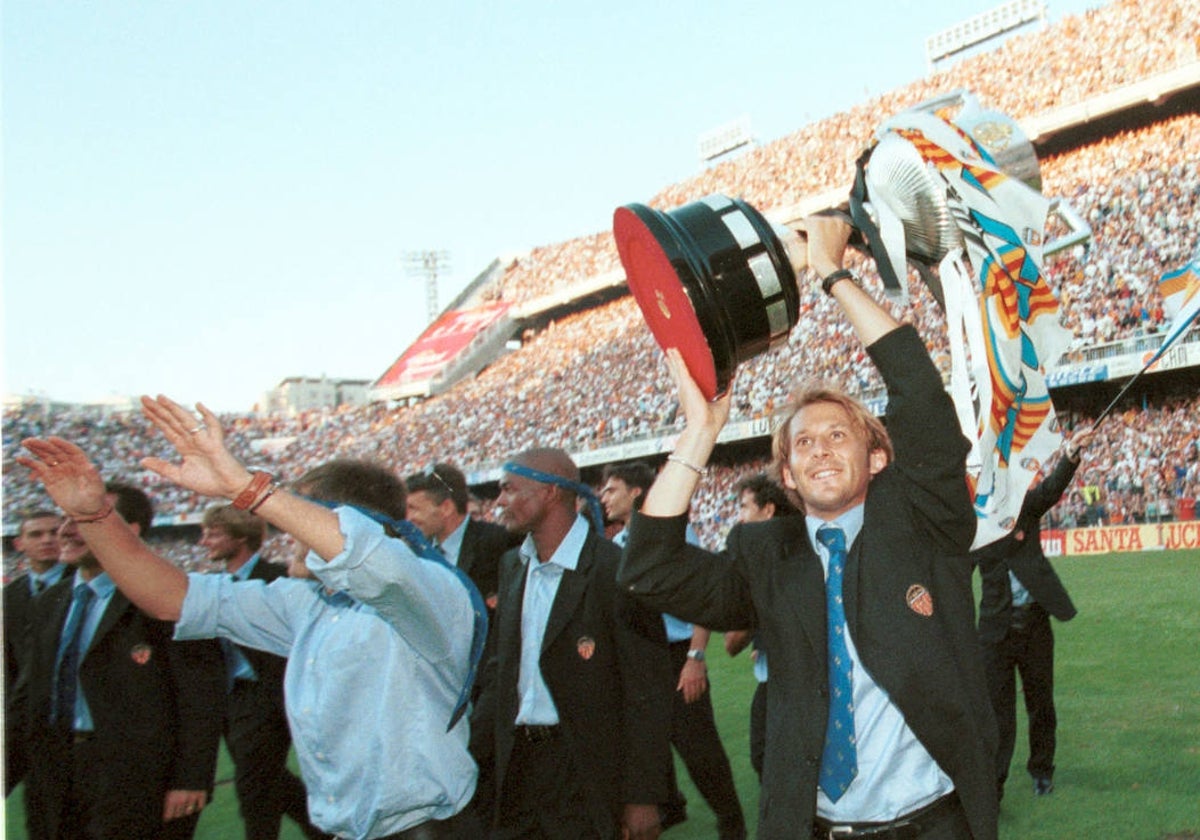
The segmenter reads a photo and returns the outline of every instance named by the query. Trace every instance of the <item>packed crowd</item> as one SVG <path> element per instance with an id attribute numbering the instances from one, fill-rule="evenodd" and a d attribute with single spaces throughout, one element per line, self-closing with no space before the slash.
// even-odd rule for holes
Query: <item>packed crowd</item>
<path id="1" fill-rule="evenodd" d="M 1189 398 L 1174 398 L 1139 409 L 1131 408 L 1106 419 L 1084 462 L 1076 486 L 1050 514 L 1048 523 L 1054 527 L 1078 527 L 1167 521 L 1195 514 L 1195 504 L 1200 495 L 1200 427 L 1194 418 L 1200 417 L 1200 394 Z M 766 469 L 765 459 L 715 464 L 693 500 L 692 517 L 702 545 L 718 548 L 738 516 L 734 487 L 743 477 Z M 188 537 L 153 536 L 152 544 L 188 571 L 210 571 L 204 550 Z M 152 494 L 161 511 L 180 510 L 190 500 L 137 472 L 138 481 Z M 107 435 L 115 428 L 140 430 L 140 436 L 121 439 L 100 438 L 127 452 L 140 451 L 152 438 L 141 421 L 124 425 L 104 424 Z M 264 545 L 263 557 L 284 564 L 295 549 L 289 537 L 277 533 Z M 113 474 L 128 479 L 136 460 L 114 461 L 109 462 Z M 63 415 L 61 425 L 40 426 L 50 431 L 79 425 L 80 417 Z M 1089 426 L 1094 417 L 1074 416 L 1068 421 L 1078 429 Z M 105 444 L 91 445 L 98 438 L 88 432 L 85 448 L 99 453 Z M 494 505 L 485 498 L 481 518 L 492 519 Z M 446 458 L 444 454 L 430 452 L 428 463 Z M 193 510 L 203 510 L 203 502 L 197 502 Z M 248 452 L 244 439 L 238 447 Z M 35 506 L 48 504 L 37 498 Z"/>
<path id="2" fill-rule="evenodd" d="M 1078 16 L 1068 16 L 1050 28 L 1010 38 L 996 49 L 967 58 L 925 78 L 890 91 L 699 173 L 694 177 L 666 187 L 646 203 L 665 211 L 715 192 L 740 197 L 762 210 L 791 206 L 807 196 L 843 187 L 848 194 L 858 154 L 871 143 L 874 131 L 886 118 L 931 98 L 959 88 L 975 92 L 982 104 L 1019 119 L 1085 100 L 1091 96 L 1146 79 L 1198 58 L 1200 39 L 1200 10 L 1194 0 L 1160 0 L 1148 3 L 1123 0 Z M 612 235 L 606 232 L 534 250 L 485 293 L 487 298 L 523 303 L 619 267 Z"/>
<path id="3" fill-rule="evenodd" d="M 630 296 L 560 319 L 449 392 L 413 406 L 372 405 L 281 417 L 232 416 L 225 418 L 237 456 L 289 478 L 331 456 L 374 458 L 406 473 L 450 454 L 467 469 L 493 465 L 505 454 L 536 444 L 579 451 L 671 430 L 678 418 L 662 358 Z M 1163 315 L 1155 284 L 1160 273 L 1182 264 L 1200 243 L 1200 166 L 1191 150 L 1200 131 L 1200 116 L 1186 115 L 1116 135 L 1041 162 L 1045 193 L 1064 197 L 1093 226 L 1093 239 L 1048 259 L 1045 273 L 1061 299 L 1063 323 L 1075 334 L 1074 353 L 1162 329 Z M 666 208 L 715 190 L 744 195 L 761 206 L 776 206 L 796 199 L 788 172 L 833 173 L 828 181 L 797 186 L 802 194 L 837 183 L 837 165 L 799 166 L 797 161 L 839 154 L 843 145 L 828 138 L 865 136 L 881 116 L 960 82 L 1004 110 L 1021 115 L 1146 76 L 1194 56 L 1198 15 L 1184 14 L 1186 2 L 1120 3 L 1038 33 L 1012 39 L 996 52 L 967 59 L 950 70 L 822 122 L 661 193 L 652 203 Z M 166 454 L 139 414 L 106 413 L 92 407 L 48 415 L 38 404 L 5 411 L 3 433 L 5 522 L 16 512 L 43 504 L 43 495 L 11 461 L 21 438 L 59 434 L 103 455 L 110 468 L 153 493 L 163 515 L 195 513 L 200 500 L 135 468 L 141 457 Z M 789 347 L 754 358 L 741 367 L 735 387 L 734 419 L 769 417 L 794 382 L 800 378 L 828 380 L 861 398 L 878 394 L 879 382 L 870 364 L 820 291 L 808 283 L 802 291 L 800 320 L 789 336 Z M 486 295 L 525 300 L 619 266 L 607 233 L 540 249 L 512 269 Z M 917 325 L 941 370 L 948 366 L 947 334 L 937 306 L 914 277 L 909 305 L 895 314 Z M 1058 89 L 1034 96 L 1028 84 L 1015 91 L 997 90 L 996 68 L 1025 65 L 1038 55 L 1037 68 L 1095 64 L 1096 73 L 1034 73 Z M 722 530 L 722 504 L 697 512 L 712 541 Z M 1081 52 L 1063 57 L 1045 46 L 1057 31 L 1062 53 Z M 1085 61 L 1092 49 L 1110 50 L 1108 61 Z M 869 283 L 879 283 L 867 265 L 859 265 Z M 1139 469 L 1129 483 L 1150 479 Z M 1117 52 L 1137 60 L 1111 61 Z M 1121 17 L 1121 27 L 1107 26 L 1113 16 Z M 1186 417 L 1175 433 L 1187 434 Z M 1136 510 L 1128 499 L 1121 509 Z"/>

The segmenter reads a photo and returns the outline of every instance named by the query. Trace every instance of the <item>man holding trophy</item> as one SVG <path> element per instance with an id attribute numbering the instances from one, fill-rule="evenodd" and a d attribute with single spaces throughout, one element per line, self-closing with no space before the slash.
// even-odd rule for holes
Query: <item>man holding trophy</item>
<path id="1" fill-rule="evenodd" d="M 685 544 L 684 531 L 690 500 L 730 410 L 729 393 L 712 402 L 702 393 L 677 349 L 666 351 L 686 422 L 675 449 L 630 525 L 621 581 L 649 605 L 721 631 L 753 627 L 773 656 L 758 836 L 767 838 L 855 836 L 846 832 L 896 830 L 888 836 L 995 840 L 998 820 L 992 764 L 997 739 L 975 637 L 969 550 L 976 526 L 965 476 L 966 443 L 959 431 L 953 406 L 914 328 L 897 323 L 841 266 L 850 226 L 834 217 L 808 219 L 808 265 L 824 278 L 822 285 L 843 310 L 889 387 L 887 430 L 859 402 L 830 389 L 801 393 L 773 439 L 774 467 L 805 516 L 734 526 L 722 557 Z"/>

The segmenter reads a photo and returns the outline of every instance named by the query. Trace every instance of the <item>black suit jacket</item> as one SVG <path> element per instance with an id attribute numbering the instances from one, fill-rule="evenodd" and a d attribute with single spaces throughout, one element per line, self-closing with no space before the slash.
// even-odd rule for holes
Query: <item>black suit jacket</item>
<path id="1" fill-rule="evenodd" d="M 954 783 L 977 840 L 996 839 L 998 814 L 994 770 L 997 735 L 975 631 L 972 567 L 967 555 L 976 525 L 965 477 L 967 445 L 939 377 L 914 329 L 904 326 L 883 337 L 868 348 L 888 387 L 887 427 L 896 453 L 894 460 L 871 480 L 865 501 L 863 528 L 848 552 L 843 589 L 848 629 L 865 667 L 900 710 L 908 726 Z M 761 838 L 808 837 L 815 814 L 818 776 L 828 713 L 827 648 L 823 567 L 808 538 L 804 517 L 786 517 L 732 528 L 723 556 L 684 543 L 685 517 L 655 518 L 634 514 L 620 579 L 651 607 L 721 632 L 753 626 L 771 657 L 759 831 Z"/>
<path id="2" fill-rule="evenodd" d="M 662 803 L 668 798 L 670 766 L 669 726 L 673 681 L 661 616 L 639 606 L 618 590 L 615 577 L 621 551 L 609 541 L 590 533 L 581 552 L 577 569 L 564 573 L 548 620 L 539 667 L 554 700 L 566 740 L 589 795 L 588 809 L 600 837 L 613 837 L 623 805 Z M 502 792 L 514 743 L 514 729 L 519 700 L 517 689 L 521 651 L 521 618 L 527 568 L 515 549 L 501 558 L 496 653 L 489 667 L 474 726 L 493 727 L 496 789 Z"/>
<path id="3" fill-rule="evenodd" d="M 1061 620 L 1069 620 L 1076 615 L 1076 609 L 1060 579 L 1042 549 L 1040 537 L 1042 517 L 1059 501 L 1069 485 L 1080 463 L 1064 455 L 1050 474 L 1026 493 L 1015 527 L 1006 536 L 971 553 L 980 568 L 982 585 L 980 602 L 979 631 L 981 641 L 992 644 L 1005 637 L 1009 626 L 1012 608 L 1012 597 L 1008 574 L 1011 570 L 1036 601 L 1051 615 Z"/>
<path id="4" fill-rule="evenodd" d="M 219 646 L 213 641 L 177 642 L 172 639 L 173 623 L 154 620 L 136 608 L 119 591 L 114 593 L 80 665 L 80 680 L 95 726 L 96 752 L 111 756 L 111 770 L 88 780 L 98 800 L 109 804 L 111 811 L 100 819 L 124 819 L 130 812 L 145 812 L 147 819 L 161 819 L 163 799 L 167 790 L 212 790 L 223 710 L 223 666 Z M 49 724 L 54 666 L 61 631 L 70 606 L 74 576 L 70 574 L 34 601 L 30 661 L 18 684 L 10 710 L 13 736 L 23 737 L 30 759 L 26 778 L 26 807 L 32 838 L 57 838 L 60 816 L 71 779 L 70 748 L 62 734 Z"/>
<path id="5" fill-rule="evenodd" d="M 28 637 L 34 596 L 30 590 L 29 574 L 22 574 L 3 587 L 3 619 L 4 693 L 6 705 L 10 704 L 21 671 L 28 657 L 29 641 Z M 12 780 L 21 778 L 25 775 L 27 758 L 22 738 L 6 737 L 4 749 L 6 787 L 5 792 L 6 797 L 18 783 Z"/>
<path id="6" fill-rule="evenodd" d="M 457 563 L 458 567 L 470 577 L 485 600 L 490 599 L 498 593 L 499 583 L 499 559 L 506 551 L 519 545 L 524 537 L 509 532 L 506 528 L 496 524 L 472 519 L 468 519 Z"/>

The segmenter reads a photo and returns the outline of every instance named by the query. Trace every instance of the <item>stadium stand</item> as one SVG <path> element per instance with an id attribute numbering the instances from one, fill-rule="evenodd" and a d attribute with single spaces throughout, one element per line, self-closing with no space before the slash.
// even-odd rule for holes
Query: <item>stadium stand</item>
<path id="1" fill-rule="evenodd" d="M 739 196 L 776 215 L 795 216 L 819 197 L 848 192 L 854 160 L 882 119 L 935 94 L 962 88 L 973 90 L 985 104 L 1038 123 L 1044 193 L 1067 199 L 1093 228 L 1093 239 L 1048 259 L 1045 272 L 1061 300 L 1063 321 L 1077 337 L 1052 388 L 1064 423 L 1085 423 L 1106 405 L 1135 361 L 1157 346 L 1164 320 L 1155 282 L 1161 274 L 1185 262 L 1200 242 L 1200 165 L 1195 150 L 1200 131 L 1200 2 L 1193 0 L 1119 1 L 1039 31 L 1014 36 L 992 51 L 971 56 L 917 82 L 898 88 L 660 190 L 648 203 L 664 210 L 717 191 Z M 512 305 L 519 350 L 497 353 L 446 392 L 421 401 L 304 413 L 296 417 L 233 415 L 224 418 L 237 455 L 287 478 L 335 455 L 378 458 L 405 474 L 447 457 L 464 466 L 478 489 L 487 494 L 503 456 L 533 444 L 567 447 L 585 465 L 665 452 L 676 420 L 671 388 L 658 350 L 622 283 L 611 233 L 602 232 L 541 248 L 491 267 L 453 307 L 462 309 L 498 302 Z M 1103 441 L 1090 455 L 1079 486 L 1055 511 L 1056 522 L 1073 525 L 1149 521 L 1192 515 L 1200 482 L 1200 329 L 1183 339 L 1192 360 L 1181 369 L 1148 375 L 1103 428 Z M 870 401 L 880 394 L 875 374 L 823 297 L 809 285 L 802 291 L 802 318 L 785 347 L 749 361 L 740 373 L 733 414 L 745 434 L 721 451 L 693 511 L 703 542 L 719 545 L 736 510 L 730 489 L 744 473 L 763 468 L 770 416 L 797 378 L 829 379 Z M 6 408 L 3 420 L 3 531 L 11 536 L 17 512 L 46 504 L 43 494 L 11 460 L 23 436 L 55 434 L 74 440 L 103 461 L 109 474 L 138 482 L 159 505 L 158 533 L 175 559 L 187 568 L 203 568 L 202 555 L 191 547 L 203 502 L 137 469 L 139 458 L 166 453 L 140 415 L 32 402 Z M 911 301 L 899 315 L 915 323 L 944 371 L 948 355 L 944 324 L 928 293 L 913 281 Z M 1118 94 L 1167 78 L 1191 80 L 1155 101 L 1126 105 L 1110 118 L 1083 120 L 1053 116 L 1076 104 L 1097 113 Z M 277 538 L 268 550 L 280 559 L 289 549 Z M 863 265 L 868 284 L 879 280 Z"/>

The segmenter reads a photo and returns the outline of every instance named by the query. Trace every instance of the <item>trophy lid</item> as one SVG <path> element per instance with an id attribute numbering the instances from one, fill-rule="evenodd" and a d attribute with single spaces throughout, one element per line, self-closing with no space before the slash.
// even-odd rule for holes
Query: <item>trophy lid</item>
<path id="1" fill-rule="evenodd" d="M 614 212 L 613 232 L 629 286 L 655 339 L 663 349 L 677 348 L 702 393 L 711 400 L 727 391 L 738 364 L 783 342 L 800 315 L 794 266 L 780 231 L 745 201 L 715 194 L 663 213 L 638 203 L 620 207 Z"/>
<path id="2" fill-rule="evenodd" d="M 713 398 L 718 392 L 717 363 L 681 275 L 695 277 L 686 255 L 676 238 L 665 226 L 656 212 L 640 205 L 618 207 L 614 213 L 613 230 L 629 286 L 657 343 L 664 349 L 675 347 L 679 350 L 691 375 L 707 398 Z"/>

